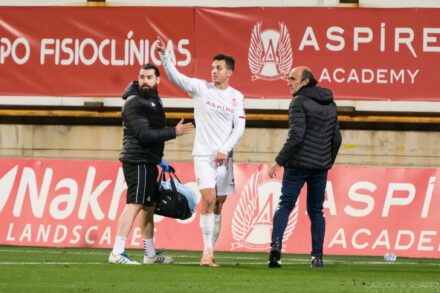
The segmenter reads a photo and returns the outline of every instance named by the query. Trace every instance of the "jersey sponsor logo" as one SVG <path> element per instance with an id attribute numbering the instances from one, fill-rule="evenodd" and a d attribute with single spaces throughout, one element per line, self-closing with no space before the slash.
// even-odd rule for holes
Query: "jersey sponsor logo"
<path id="1" fill-rule="evenodd" d="M 218 104 L 215 103 L 211 101 L 207 101 L 206 104 L 207 107 L 212 110 L 217 111 L 228 113 L 232 113 L 233 111 L 233 109 L 224 105 Z"/>
<path id="2" fill-rule="evenodd" d="M 270 248 L 273 220 L 273 215 L 276 207 L 279 201 L 281 187 L 281 183 L 276 180 L 270 180 L 265 182 L 261 182 L 262 172 L 258 171 L 251 175 L 248 182 L 243 188 L 240 198 L 232 219 L 232 235 L 234 240 L 231 249 L 234 250 L 244 247 L 252 250 L 265 251 Z M 298 216 L 298 206 L 296 206 L 289 217 L 288 224 L 284 235 L 283 244 L 287 241 L 293 232 L 297 222 Z"/>
<path id="3" fill-rule="evenodd" d="M 287 27 L 284 23 L 279 22 L 279 30 L 269 29 L 262 31 L 262 22 L 257 22 L 254 27 L 251 34 L 250 43 L 248 54 L 248 61 L 250 70 L 252 74 L 252 80 L 260 79 L 272 81 L 272 80 L 283 79 L 288 75 L 292 67 L 293 60 L 290 36 Z"/>

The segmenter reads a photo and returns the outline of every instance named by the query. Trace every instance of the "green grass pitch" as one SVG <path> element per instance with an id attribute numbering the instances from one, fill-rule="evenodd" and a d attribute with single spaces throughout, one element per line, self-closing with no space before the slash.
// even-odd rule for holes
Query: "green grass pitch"
<path id="1" fill-rule="evenodd" d="M 309 256 L 303 255 L 284 254 L 282 260 L 284 266 L 280 269 L 268 269 L 267 264 L 267 253 L 216 252 L 216 260 L 223 265 L 217 268 L 199 267 L 200 252 L 188 251 L 167 251 L 166 255 L 174 256 L 175 264 L 169 265 L 149 265 L 133 266 L 113 265 L 106 263 L 110 249 L 20 247 L 0 246 L 0 292 L 168 292 L 342 292 L 440 292 L 440 259 L 427 259 L 397 258 L 397 263 L 385 263 L 382 257 L 336 256 L 324 256 L 325 267 L 321 269 L 310 269 Z M 140 261 L 142 257 L 142 250 L 129 250 L 128 254 L 134 259 Z"/>

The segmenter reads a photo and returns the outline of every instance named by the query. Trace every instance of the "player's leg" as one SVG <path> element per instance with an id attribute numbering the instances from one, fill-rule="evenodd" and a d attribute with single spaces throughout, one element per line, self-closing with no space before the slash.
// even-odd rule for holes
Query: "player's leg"
<path id="1" fill-rule="evenodd" d="M 154 245 L 154 212 L 155 206 L 145 206 L 141 212 L 140 217 L 140 227 L 143 240 L 144 252 L 143 264 L 169 264 L 173 263 L 173 258 L 169 256 L 164 256 L 157 252 Z"/>
<path id="2" fill-rule="evenodd" d="M 206 266 L 217 266 L 213 261 L 213 243 L 212 241 L 214 232 L 215 220 L 214 210 L 216 201 L 216 194 L 214 188 L 206 188 L 200 190 L 202 198 L 201 201 L 202 202 L 200 220 L 200 225 L 202 233 L 204 246 L 203 251 L 202 258 L 199 265 Z"/>
<path id="3" fill-rule="evenodd" d="M 141 232 L 143 241 L 144 251 L 144 257 L 155 257 L 156 253 L 153 240 L 154 234 L 154 207 L 144 207 L 140 214 L 139 225 Z"/>
<path id="4" fill-rule="evenodd" d="M 311 267 L 323 267 L 323 262 L 322 258 L 323 254 L 323 245 L 325 233 L 325 219 L 323 211 L 323 205 L 325 197 L 325 191 L 327 180 L 327 171 L 313 171 L 313 173 L 307 181 L 307 212 L 311 222 L 312 251 L 311 252 Z"/>
<path id="5" fill-rule="evenodd" d="M 126 238 L 130 232 L 133 225 L 135 219 L 137 215 L 142 208 L 142 205 L 134 204 L 127 204 L 125 207 L 118 220 L 117 233 L 118 237 L 121 237 Z"/>
<path id="6" fill-rule="evenodd" d="M 140 228 L 143 241 L 144 253 L 143 264 L 169 263 L 173 263 L 173 259 L 170 257 L 159 256 L 156 252 L 154 245 L 154 213 L 156 205 L 155 201 L 158 195 L 158 185 L 157 181 L 158 175 L 158 169 L 156 164 L 144 164 L 145 175 L 143 178 L 144 186 L 144 190 L 142 194 L 142 203 L 143 207 L 140 216 L 139 226 Z"/>
<path id="7" fill-rule="evenodd" d="M 217 168 L 216 189 L 217 193 L 216 204 L 214 211 L 215 217 L 215 221 L 213 239 L 213 248 L 219 236 L 221 229 L 221 214 L 223 206 L 226 200 L 228 195 L 235 194 L 235 185 L 233 169 L 233 159 L 230 155 L 226 166 L 221 166 Z"/>
<path id="8" fill-rule="evenodd" d="M 214 211 L 216 202 L 216 193 L 215 189 L 216 181 L 215 182 L 216 172 L 212 165 L 211 158 L 208 156 L 196 156 L 194 159 L 194 167 L 198 185 L 201 193 L 201 205 L 200 226 L 201 228 L 204 246 L 202 258 L 199 265 L 215 266 L 212 260 L 212 249 L 213 251 L 212 243 L 215 221 Z"/>
<path id="9" fill-rule="evenodd" d="M 271 244 L 271 248 L 268 265 L 272 268 L 276 268 L 281 266 L 281 251 L 283 238 L 290 214 L 296 204 L 298 197 L 307 177 L 302 174 L 301 170 L 290 168 L 285 168 L 283 178 L 280 200 L 277 208 L 274 214 Z"/>
<path id="10" fill-rule="evenodd" d="M 216 199 L 216 203 L 214 211 L 214 228 L 212 244 L 213 246 L 214 247 L 217 240 L 219 236 L 221 229 L 221 214 L 224 202 L 226 201 L 227 197 L 226 195 L 218 195 Z"/>
<path id="11" fill-rule="evenodd" d="M 145 169 L 143 164 L 131 164 L 123 163 L 123 170 L 125 179 L 127 183 L 126 205 L 118 220 L 118 225 L 117 232 L 113 249 L 109 257 L 109 263 L 126 264 L 139 264 L 138 262 L 134 261 L 125 254 L 125 245 L 126 239 L 132 228 L 135 219 L 137 215 L 142 208 L 142 199 L 144 187 L 144 180 L 137 180 L 145 177 Z"/>
<path id="12" fill-rule="evenodd" d="M 117 235 L 114 244 L 113 249 L 109 257 L 109 263 L 126 264 L 139 264 L 128 257 L 125 252 L 125 245 L 127 237 L 131 229 L 135 219 L 140 210 L 141 210 L 142 206 L 137 204 L 127 204 L 124 209 L 118 220 L 118 224 Z"/>

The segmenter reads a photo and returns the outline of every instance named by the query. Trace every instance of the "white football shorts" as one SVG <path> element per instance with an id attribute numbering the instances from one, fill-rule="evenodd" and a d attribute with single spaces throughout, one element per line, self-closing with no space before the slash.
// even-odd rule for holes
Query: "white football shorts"
<path id="1" fill-rule="evenodd" d="M 226 166 L 222 166 L 216 167 L 213 161 L 213 156 L 194 156 L 194 169 L 197 182 L 199 189 L 215 188 L 218 196 L 229 195 L 235 194 L 235 185 L 233 171 L 233 158 L 231 157 L 228 158 L 228 162 Z"/>

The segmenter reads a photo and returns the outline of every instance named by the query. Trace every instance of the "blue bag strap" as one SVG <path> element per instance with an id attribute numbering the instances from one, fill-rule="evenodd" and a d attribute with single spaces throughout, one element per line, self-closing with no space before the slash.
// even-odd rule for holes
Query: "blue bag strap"
<path id="1" fill-rule="evenodd" d="M 165 182 L 166 180 L 166 173 L 168 173 L 168 176 L 170 179 L 171 186 L 173 191 L 177 192 L 177 190 L 176 185 L 174 181 L 176 179 L 180 184 L 180 181 L 176 174 L 175 173 L 175 169 L 171 166 L 169 166 L 169 171 L 164 171 L 163 168 L 160 174 L 158 182 L 159 186 L 161 186 L 161 182 Z M 173 178 L 174 177 L 176 178 Z"/>

